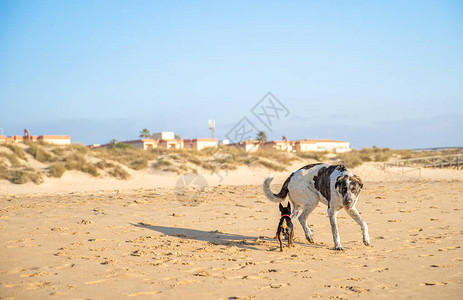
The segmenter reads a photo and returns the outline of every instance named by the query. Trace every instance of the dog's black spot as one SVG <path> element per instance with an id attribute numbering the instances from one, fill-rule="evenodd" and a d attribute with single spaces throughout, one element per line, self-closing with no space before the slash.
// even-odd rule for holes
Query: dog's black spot
<path id="1" fill-rule="evenodd" d="M 332 165 L 328 167 L 324 167 L 320 168 L 316 176 L 314 176 L 314 186 L 325 198 L 328 202 L 328 204 L 331 198 L 331 186 L 330 177 L 332 173 L 336 170 L 342 172 L 347 170 L 345 166 L 343 165 Z"/>
<path id="2" fill-rule="evenodd" d="M 362 188 L 363 188 L 363 184 L 359 176 L 355 175 L 351 177 L 350 180 L 352 192 L 357 196 L 359 195 Z"/>
<path id="3" fill-rule="evenodd" d="M 310 164 L 303 167 L 298 170 L 306 169 L 310 169 L 316 166 L 321 164 L 322 163 L 318 163 L 314 164 Z"/>
<path id="4" fill-rule="evenodd" d="M 344 197 L 347 192 L 347 180 L 348 176 L 347 175 L 343 175 L 343 176 L 338 177 L 334 187 L 339 189 L 339 193 Z"/>
<path id="5" fill-rule="evenodd" d="M 274 196 L 277 197 L 281 199 L 283 199 L 287 196 L 288 192 L 288 185 L 291 179 L 294 174 L 293 172 L 286 180 L 283 185 L 279 193 Z"/>

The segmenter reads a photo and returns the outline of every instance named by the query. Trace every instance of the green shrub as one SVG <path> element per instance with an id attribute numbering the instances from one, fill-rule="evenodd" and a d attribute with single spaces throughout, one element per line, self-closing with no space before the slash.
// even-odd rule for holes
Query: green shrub
<path id="1" fill-rule="evenodd" d="M 111 149 L 138 149 L 132 145 L 123 143 L 114 143 L 110 145 L 106 148 Z"/>

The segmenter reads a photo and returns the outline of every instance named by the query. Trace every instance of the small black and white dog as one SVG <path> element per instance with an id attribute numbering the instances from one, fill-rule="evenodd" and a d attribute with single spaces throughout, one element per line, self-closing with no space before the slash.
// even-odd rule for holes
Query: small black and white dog
<path id="1" fill-rule="evenodd" d="M 288 206 L 284 208 L 280 202 L 279 207 L 281 214 L 281 219 L 280 219 L 275 238 L 276 239 L 278 238 L 280 245 L 280 251 L 283 251 L 281 235 L 285 235 L 287 240 L 288 240 L 288 247 L 294 246 L 293 245 L 293 237 L 294 235 L 293 226 L 290 215 L 291 211 L 291 205 L 288 201 Z"/>
<path id="2" fill-rule="evenodd" d="M 287 178 L 278 194 L 274 194 L 270 188 L 270 184 L 274 176 L 269 176 L 264 180 L 263 187 L 264 193 L 268 199 L 274 202 L 282 202 L 288 194 L 291 202 L 295 206 L 291 216 L 293 218 L 299 215 L 298 219 L 304 230 L 307 240 L 313 244 L 313 236 L 307 222 L 309 214 L 315 209 L 319 202 L 321 202 L 328 206 L 328 214 L 331 225 L 335 250 L 342 250 L 336 217 L 338 213 L 342 208 L 361 226 L 364 244 L 368 246 L 370 242 L 367 225 L 360 215 L 355 206 L 362 188 L 363 184 L 360 178 L 349 171 L 342 165 L 331 165 L 320 163 L 305 166 L 293 173 Z"/>

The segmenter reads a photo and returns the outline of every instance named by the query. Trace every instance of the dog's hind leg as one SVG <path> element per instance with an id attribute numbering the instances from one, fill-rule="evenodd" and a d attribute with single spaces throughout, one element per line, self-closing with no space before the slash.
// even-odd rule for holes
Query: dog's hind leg
<path id="1" fill-rule="evenodd" d="M 347 210 L 348 213 L 361 227 L 362 232 L 363 236 L 363 241 L 366 246 L 369 246 L 370 244 L 370 240 L 369 236 L 367 223 L 363 220 L 358 211 L 355 207 L 351 208 L 352 209 Z"/>
<path id="2" fill-rule="evenodd" d="M 279 232 L 278 237 L 278 238 L 280 245 L 280 252 L 284 251 L 283 250 L 282 243 L 281 235 Z"/>
<path id="3" fill-rule="evenodd" d="M 309 204 L 309 206 L 304 207 L 303 211 L 301 214 L 298 218 L 299 221 L 305 233 L 306 238 L 310 243 L 314 243 L 313 236 L 313 234 L 307 222 L 308 217 L 312 211 L 317 207 L 318 202 L 313 203 Z"/>
<path id="4" fill-rule="evenodd" d="M 297 217 L 301 211 L 302 210 L 301 206 L 295 205 L 294 204 L 294 208 L 291 214 L 291 219 L 293 219 Z"/>
<path id="5" fill-rule="evenodd" d="M 294 230 L 291 230 L 289 241 L 289 244 L 294 247 L 293 244 Z"/>

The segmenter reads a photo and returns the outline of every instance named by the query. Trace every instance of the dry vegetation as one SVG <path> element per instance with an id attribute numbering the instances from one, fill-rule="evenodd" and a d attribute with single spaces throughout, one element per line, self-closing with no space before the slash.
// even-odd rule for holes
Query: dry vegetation
<path id="1" fill-rule="evenodd" d="M 312 162 L 316 161 L 332 163 L 341 163 L 351 168 L 358 166 L 366 162 L 384 162 L 390 160 L 411 158 L 454 153 L 450 151 L 432 151 L 396 150 L 374 147 L 338 154 L 323 152 L 294 153 L 257 151 L 253 153 L 247 153 L 235 147 L 222 146 L 215 148 L 207 148 L 200 151 L 188 150 L 166 150 L 160 149 L 145 151 L 126 144 L 117 143 L 105 148 L 94 149 L 78 144 L 63 146 L 52 145 L 43 143 L 7 144 L 0 145 L 0 178 L 16 184 L 31 182 L 38 184 L 44 182 L 44 177 L 59 178 L 68 170 L 72 170 L 86 173 L 94 177 L 112 177 L 122 180 L 128 179 L 130 175 L 128 169 L 135 171 L 150 168 L 163 172 L 172 172 L 178 174 L 208 172 L 212 173 L 222 170 L 234 170 L 242 166 L 254 168 L 266 168 L 273 171 L 287 171 L 287 167 L 299 160 L 302 166 L 306 161 Z"/>

